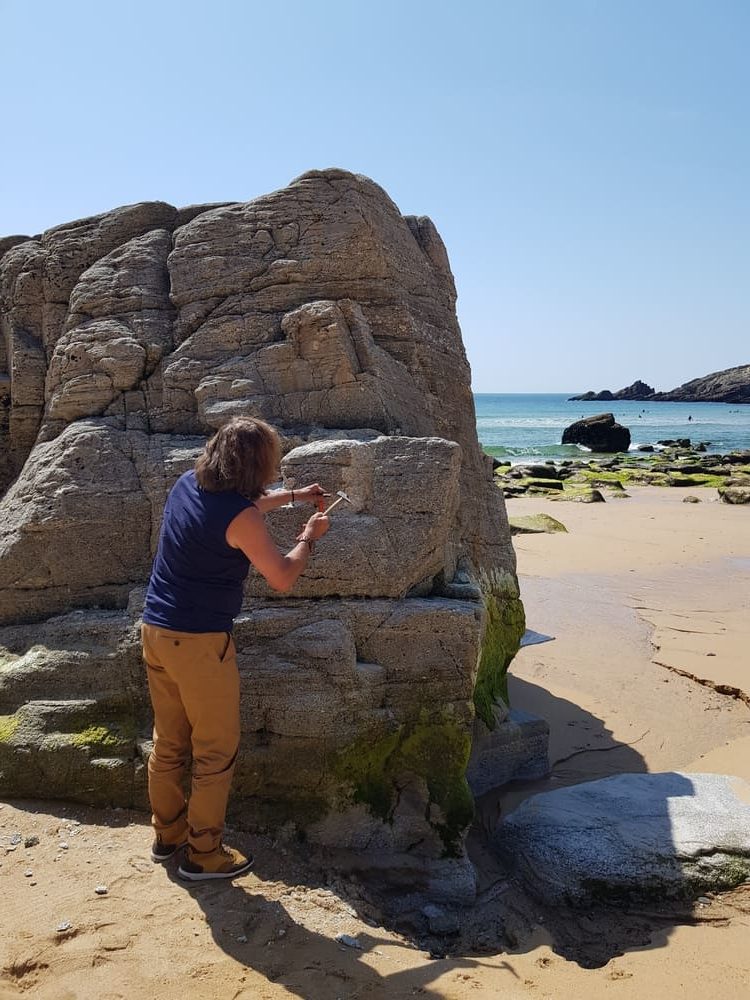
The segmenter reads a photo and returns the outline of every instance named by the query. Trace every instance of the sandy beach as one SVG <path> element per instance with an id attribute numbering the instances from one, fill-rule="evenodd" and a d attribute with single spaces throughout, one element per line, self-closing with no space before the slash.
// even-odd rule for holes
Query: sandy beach
<path id="1" fill-rule="evenodd" d="M 155 866 L 148 858 L 150 835 L 146 816 L 125 811 L 96 811 L 59 803 L 4 803 L 0 809 L 0 883 L 4 898 L 0 949 L 0 996 L 63 1000 L 214 998 L 241 1000 L 429 997 L 456 1000 L 501 996 L 512 998 L 718 998 L 750 998 L 750 884 L 679 914 L 632 913 L 620 922 L 616 913 L 599 922 L 530 905 L 488 850 L 487 835 L 497 821 L 531 793 L 626 771 L 705 771 L 750 776 L 750 510 L 718 503 L 715 490 L 699 490 L 701 504 L 682 503 L 689 490 L 637 488 L 625 499 L 590 505 L 525 498 L 508 500 L 509 515 L 544 512 L 564 523 L 568 533 L 515 536 L 519 575 L 529 628 L 554 639 L 522 649 L 512 667 L 511 702 L 549 720 L 551 776 L 543 781 L 515 785 L 481 799 L 468 847 L 480 874 L 480 903 L 463 940 L 475 942 L 437 958 L 380 924 L 355 886 L 307 866 L 283 844 L 238 833 L 232 840 L 256 854 L 255 870 L 235 883 L 186 887 L 177 880 L 173 865 Z M 358 950 L 335 941 L 341 933 L 357 938 Z"/>

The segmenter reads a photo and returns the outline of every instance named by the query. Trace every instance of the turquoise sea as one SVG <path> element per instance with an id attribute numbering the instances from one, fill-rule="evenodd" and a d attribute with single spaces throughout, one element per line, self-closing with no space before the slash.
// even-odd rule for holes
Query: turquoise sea
<path id="1" fill-rule="evenodd" d="M 708 442 L 707 451 L 717 453 L 750 448 L 750 405 L 715 403 L 655 403 L 628 401 L 588 402 L 568 402 L 568 394 L 474 394 L 478 436 L 485 451 L 499 458 L 507 458 L 514 462 L 551 458 L 580 457 L 585 449 L 560 443 L 564 428 L 578 419 L 603 412 L 612 412 L 616 420 L 631 430 L 631 452 L 638 444 L 654 444 L 661 439 L 690 438 L 693 444 Z"/>

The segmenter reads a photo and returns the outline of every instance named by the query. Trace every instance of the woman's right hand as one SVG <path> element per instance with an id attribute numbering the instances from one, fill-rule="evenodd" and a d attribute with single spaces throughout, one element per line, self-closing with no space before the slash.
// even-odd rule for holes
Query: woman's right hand
<path id="1" fill-rule="evenodd" d="M 330 526 L 330 520 L 328 516 L 322 513 L 318 512 L 310 517 L 302 531 L 298 537 L 298 540 L 309 540 L 314 541 L 326 534 Z"/>

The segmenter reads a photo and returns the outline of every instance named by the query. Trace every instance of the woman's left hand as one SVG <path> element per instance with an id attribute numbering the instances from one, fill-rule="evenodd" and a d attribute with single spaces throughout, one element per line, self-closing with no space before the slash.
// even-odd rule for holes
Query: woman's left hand
<path id="1" fill-rule="evenodd" d="M 295 500 L 302 502 L 307 502 L 314 503 L 319 506 L 319 502 L 329 496 L 318 483 L 316 483 L 294 491 Z"/>

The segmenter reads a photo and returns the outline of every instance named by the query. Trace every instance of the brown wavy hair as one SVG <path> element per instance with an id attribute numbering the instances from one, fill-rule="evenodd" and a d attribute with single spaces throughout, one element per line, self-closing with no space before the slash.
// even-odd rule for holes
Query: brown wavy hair
<path id="1" fill-rule="evenodd" d="M 248 417 L 235 417 L 220 428 L 207 443 L 195 466 L 196 478 L 200 487 L 209 492 L 233 491 L 253 500 L 264 494 L 266 487 L 277 478 L 281 452 L 281 444 L 277 431 L 270 425 L 259 419 Z"/>

